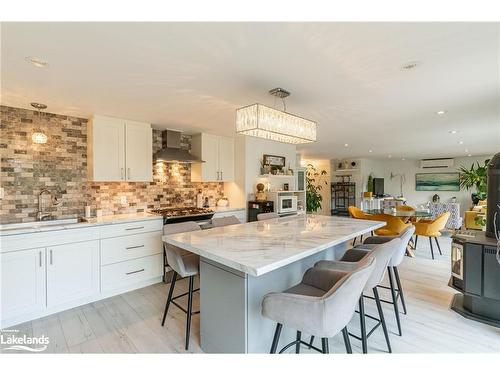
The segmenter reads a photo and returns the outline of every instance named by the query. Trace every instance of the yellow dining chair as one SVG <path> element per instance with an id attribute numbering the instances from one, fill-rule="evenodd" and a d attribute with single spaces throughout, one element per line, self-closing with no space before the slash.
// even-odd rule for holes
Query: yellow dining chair
<path id="1" fill-rule="evenodd" d="M 390 215 L 384 214 L 370 215 L 370 220 L 381 221 L 385 221 L 387 226 L 375 230 L 375 234 L 381 236 L 397 236 L 403 232 L 407 228 L 413 224 L 409 223 L 405 223 L 401 218 Z"/>
<path id="2" fill-rule="evenodd" d="M 433 249 L 432 238 L 434 238 L 440 254 L 442 256 L 442 252 L 437 237 L 440 237 L 441 235 L 440 231 L 445 228 L 445 226 L 450 216 L 450 212 L 445 212 L 433 220 L 429 221 L 421 222 L 415 222 L 414 224 L 416 228 L 415 233 L 415 250 L 417 247 L 418 236 L 424 236 L 429 237 L 430 246 L 432 259 L 434 259 L 434 254 Z"/>
<path id="3" fill-rule="evenodd" d="M 371 220 L 372 215 L 368 215 L 366 214 L 360 209 L 354 206 L 348 206 L 348 211 L 351 217 L 356 219 L 367 220 Z M 357 238 L 356 236 L 353 241 L 353 246 L 355 245 Z M 361 235 L 360 241 L 363 242 L 363 235 Z M 373 236 L 373 232 L 372 230 L 372 234 Z"/>
<path id="4" fill-rule="evenodd" d="M 401 205 L 396 208 L 399 211 L 415 211 L 416 209 L 414 207 L 407 205 Z"/>

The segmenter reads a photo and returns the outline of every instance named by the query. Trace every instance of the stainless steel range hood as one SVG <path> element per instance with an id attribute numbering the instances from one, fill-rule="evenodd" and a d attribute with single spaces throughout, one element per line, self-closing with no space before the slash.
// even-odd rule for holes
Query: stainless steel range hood
<path id="1" fill-rule="evenodd" d="M 155 154 L 154 157 L 155 161 L 159 161 L 177 163 L 200 163 L 205 162 L 198 157 L 191 155 L 189 151 L 182 149 L 180 144 L 181 138 L 181 132 L 174 131 L 170 130 L 166 130 L 162 132 L 162 149 Z"/>

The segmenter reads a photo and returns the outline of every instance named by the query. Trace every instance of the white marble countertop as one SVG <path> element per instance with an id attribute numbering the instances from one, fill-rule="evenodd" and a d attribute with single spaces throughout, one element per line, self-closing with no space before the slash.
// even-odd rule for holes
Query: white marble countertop
<path id="1" fill-rule="evenodd" d="M 0 225 L 0 236 L 19 235 L 19 234 L 34 233 L 71 229 L 76 229 L 88 227 L 97 226 L 117 224 L 137 221 L 154 220 L 162 220 L 162 216 L 149 213 L 135 213 L 133 214 L 127 214 L 109 215 L 98 217 L 83 218 L 83 221 L 75 222 L 71 222 L 76 219 L 65 219 L 50 221 L 42 221 L 11 224 L 4 224 Z"/>
<path id="2" fill-rule="evenodd" d="M 384 226 L 385 222 L 362 220 L 330 216 L 310 215 L 300 215 L 289 217 L 227 226 L 205 230 L 171 235 L 162 237 L 164 241 L 226 266 L 243 272 L 253 276 L 259 276 L 324 250 L 334 245 L 339 244 Z"/>
<path id="3" fill-rule="evenodd" d="M 227 206 L 225 207 L 213 206 L 215 207 L 210 207 L 210 209 L 215 211 L 216 212 L 225 212 L 238 211 L 245 210 L 245 208 L 243 207 L 231 207 Z"/>

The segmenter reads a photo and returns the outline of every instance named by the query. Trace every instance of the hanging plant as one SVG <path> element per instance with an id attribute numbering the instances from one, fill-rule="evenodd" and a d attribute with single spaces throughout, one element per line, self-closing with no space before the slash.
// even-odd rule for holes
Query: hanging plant
<path id="1" fill-rule="evenodd" d="M 307 212 L 314 213 L 322 208 L 322 198 L 321 192 L 323 188 L 323 183 L 328 187 L 328 181 L 324 180 L 324 182 L 322 177 L 328 173 L 324 170 L 318 171 L 318 169 L 311 164 L 308 164 L 307 168 L 306 177 L 306 200 Z"/>

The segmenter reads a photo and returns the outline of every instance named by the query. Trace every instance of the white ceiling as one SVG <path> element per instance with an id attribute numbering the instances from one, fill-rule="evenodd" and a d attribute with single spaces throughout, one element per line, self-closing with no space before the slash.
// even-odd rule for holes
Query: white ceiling
<path id="1" fill-rule="evenodd" d="M 318 142 L 299 148 L 303 155 L 309 157 L 379 157 L 410 158 L 465 156 L 465 150 L 474 155 L 492 154 L 500 150 L 500 28 L 498 23 L 1 23 L 1 84 L 2 104 L 27 108 L 32 101 L 46 103 L 50 112 L 89 117 L 94 113 L 151 122 L 156 128 L 171 128 L 191 132 L 205 131 L 224 135 L 234 135 L 235 108 L 257 102 L 273 106 L 273 98 L 266 93 L 269 89 L 280 86 L 293 92 L 287 100 L 287 111 L 318 121 Z M 25 61 L 26 56 L 41 57 L 49 62 L 48 68 L 37 68 Z M 422 63 L 415 69 L 406 72 L 399 67 L 414 59 Z M 435 113 L 443 108 L 448 112 L 440 117 Z M 453 129 L 460 131 L 455 136 L 448 132 Z"/>

